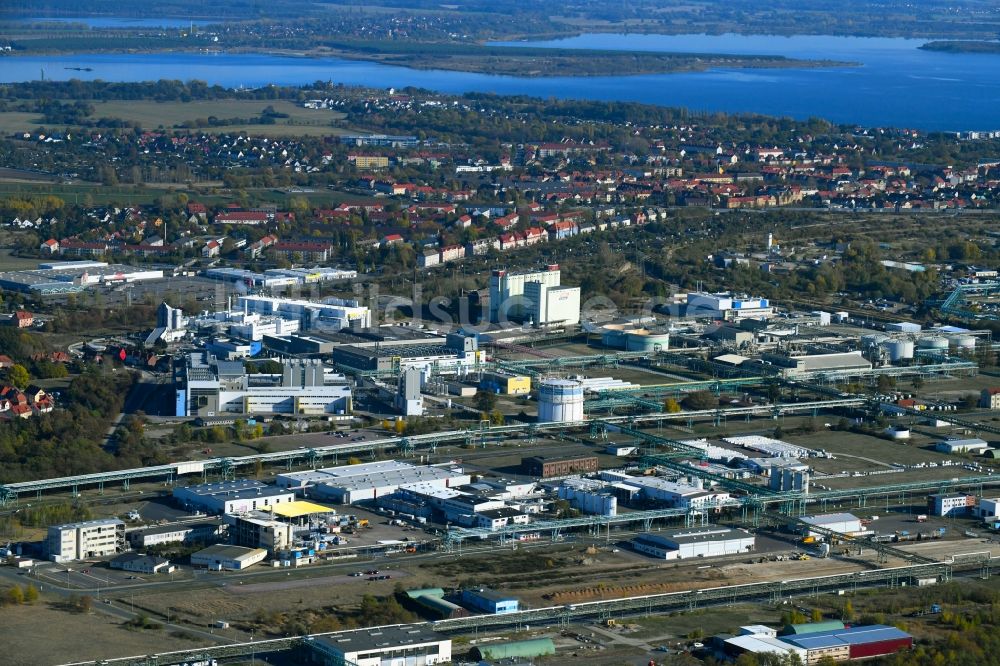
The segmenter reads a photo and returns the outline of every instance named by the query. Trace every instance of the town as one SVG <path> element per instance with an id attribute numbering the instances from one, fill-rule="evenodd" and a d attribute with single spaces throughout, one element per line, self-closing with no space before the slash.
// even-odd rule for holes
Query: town
<path id="1" fill-rule="evenodd" d="M 0 290 L 0 529 L 4 623 L 67 622 L 41 661 L 78 664 L 383 663 L 825 663 L 875 658 L 894 665 L 937 651 L 996 601 L 989 577 L 1000 550 L 998 322 L 997 149 L 995 137 L 855 127 L 754 117 L 712 117 L 661 108 L 317 86 L 257 99 L 253 125 L 287 131 L 252 133 L 219 116 L 155 129 L 95 119 L 96 109 L 47 109 L 61 121 L 3 137 L 10 154 L 0 188 Z M 323 134 L 299 137 L 283 120 L 306 112 Z M 23 84 L 11 98 L 34 112 L 42 94 Z"/>

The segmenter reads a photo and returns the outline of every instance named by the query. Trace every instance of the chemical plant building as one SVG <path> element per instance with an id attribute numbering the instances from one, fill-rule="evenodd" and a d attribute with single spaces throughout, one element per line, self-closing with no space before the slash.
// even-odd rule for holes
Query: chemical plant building
<path id="1" fill-rule="evenodd" d="M 486 359 L 485 352 L 478 349 L 478 342 L 475 337 L 452 333 L 443 338 L 436 336 L 419 341 L 398 343 L 374 344 L 369 346 L 353 345 L 336 346 L 332 350 L 332 359 L 339 366 L 346 367 L 354 371 L 382 373 L 396 372 L 410 368 L 433 371 L 437 374 L 466 374 L 482 367 Z"/>
<path id="2" fill-rule="evenodd" d="M 541 478 L 548 478 L 595 472 L 598 470 L 598 460 L 596 456 L 583 456 L 567 458 L 550 458 L 542 456 L 535 456 L 522 459 L 521 466 L 525 474 Z"/>
<path id="3" fill-rule="evenodd" d="M 345 414 L 352 409 L 352 394 L 344 375 L 329 374 L 318 360 L 299 361 L 295 360 L 285 361 L 281 375 L 249 374 L 241 362 L 220 360 L 206 352 L 190 353 L 175 365 L 174 376 L 176 397 L 175 414 L 179 416 L 216 416 L 224 414 L 250 414 L 273 413 L 318 415 L 323 414 Z"/>
<path id="4" fill-rule="evenodd" d="M 704 293 L 692 293 L 687 295 L 683 302 L 683 316 L 691 318 L 705 318 L 737 322 L 743 319 L 767 319 L 774 315 L 774 308 L 770 306 L 768 300 L 763 298 L 740 297 L 725 293 L 716 294 Z"/>
<path id="5" fill-rule="evenodd" d="M 685 559 L 695 557 L 712 557 L 741 554 L 751 552 L 755 545 L 755 537 L 746 530 L 712 526 L 697 528 L 669 530 L 641 534 L 632 541 L 632 546 L 636 551 L 658 559 Z"/>
<path id="6" fill-rule="evenodd" d="M 124 552 L 127 548 L 124 522 L 118 519 L 101 519 L 60 525 L 49 526 L 46 543 L 49 558 L 56 562 L 62 562 L 108 556 Z"/>
<path id="7" fill-rule="evenodd" d="M 968 515 L 974 510 L 976 501 L 975 496 L 961 493 L 939 493 L 929 495 L 927 501 L 928 511 L 931 515 L 946 517 L 963 516 Z"/>
<path id="8" fill-rule="evenodd" d="M 939 442 L 934 446 L 936 450 L 943 453 L 954 454 L 962 453 L 983 454 L 990 448 L 986 441 L 979 438 L 964 438 L 962 439 L 949 439 Z"/>
<path id="9" fill-rule="evenodd" d="M 219 540 L 225 535 L 225 528 L 222 520 L 217 519 L 192 522 L 161 525 L 132 530 L 127 533 L 128 540 L 133 549 L 141 550 L 153 546 L 169 543 L 208 543 Z"/>
<path id="10" fill-rule="evenodd" d="M 371 324 L 371 311 L 356 301 L 330 298 L 320 302 L 292 299 L 249 295 L 239 297 L 236 309 L 265 316 L 275 316 L 298 321 L 303 330 L 339 330 L 350 327 L 368 328 Z"/>
<path id="11" fill-rule="evenodd" d="M 276 483 L 281 488 L 296 491 L 313 498 L 320 498 L 342 504 L 352 504 L 359 501 L 374 500 L 391 494 L 400 489 L 414 488 L 427 489 L 445 489 L 470 483 L 471 477 L 458 466 L 450 464 L 436 465 L 415 465 L 405 462 L 389 460 L 369 463 L 316 470 L 281 474 L 276 477 Z"/>
<path id="12" fill-rule="evenodd" d="M 199 510 L 214 514 L 230 514 L 257 510 L 261 510 L 296 501 L 294 492 L 278 487 L 266 485 L 258 481 L 247 479 L 242 479 L 184 487 L 174 487 L 173 496 L 176 501 L 186 508 Z"/>
<path id="13" fill-rule="evenodd" d="M 342 666 L 346 663 L 358 666 L 381 666 L 385 664 L 403 664 L 417 666 L 430 666 L 435 664 L 450 663 L 452 659 L 452 640 L 423 627 L 411 625 L 402 625 L 327 634 L 308 638 L 307 645 L 312 652 L 313 662 L 328 666 Z"/>
<path id="14" fill-rule="evenodd" d="M 558 265 L 548 265 L 545 270 L 519 273 L 514 273 L 504 270 L 493 270 L 490 281 L 490 322 L 501 323 L 511 320 L 529 321 L 538 326 L 560 325 L 575 326 L 580 323 L 580 289 L 576 287 L 561 287 L 560 282 L 560 270 Z"/>

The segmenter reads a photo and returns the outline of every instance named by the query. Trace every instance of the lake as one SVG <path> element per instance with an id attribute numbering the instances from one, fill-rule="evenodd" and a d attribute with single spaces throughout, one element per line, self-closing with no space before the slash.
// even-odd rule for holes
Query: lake
<path id="1" fill-rule="evenodd" d="M 523 78 L 436 70 L 420 70 L 333 58 L 300 58 L 259 54 L 211 53 L 91 54 L 0 58 L 0 82 L 37 80 L 43 70 L 47 79 L 99 79 L 118 81 L 169 79 L 196 79 L 231 87 L 256 87 L 268 84 L 304 85 L 318 80 L 386 88 L 415 86 L 447 93 L 480 92 L 639 102 L 685 107 L 695 111 L 752 112 L 803 119 L 813 116 L 868 126 L 893 126 L 932 130 L 1000 129 L 1000 55 L 944 53 L 918 50 L 922 40 L 884 38 L 743 36 L 739 35 L 621 35 L 595 34 L 544 42 L 518 42 L 511 45 L 649 51 L 784 55 L 788 57 L 855 61 L 862 66 L 797 69 L 716 69 L 703 72 L 640 76 Z M 90 67 L 92 71 L 80 72 L 69 67 Z"/>

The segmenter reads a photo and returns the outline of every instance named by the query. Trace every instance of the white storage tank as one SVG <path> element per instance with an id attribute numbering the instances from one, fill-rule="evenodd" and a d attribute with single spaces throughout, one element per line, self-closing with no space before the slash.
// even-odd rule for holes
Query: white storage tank
<path id="1" fill-rule="evenodd" d="M 625 347 L 626 351 L 653 351 L 657 349 L 666 350 L 669 348 L 669 333 L 657 333 L 644 329 L 636 329 L 634 330 L 625 332 Z"/>
<path id="2" fill-rule="evenodd" d="M 880 333 L 869 333 L 861 336 L 861 344 L 862 350 L 867 350 L 872 347 L 880 344 L 890 339 L 887 335 Z"/>
<path id="3" fill-rule="evenodd" d="M 974 336 L 962 335 L 955 336 L 950 339 L 951 346 L 960 353 L 972 353 L 975 351 L 976 343 L 976 339 Z"/>
<path id="4" fill-rule="evenodd" d="M 933 336 L 929 337 L 920 338 L 917 343 L 917 347 L 921 349 L 928 350 L 945 351 L 948 349 L 949 343 L 947 338 Z"/>
<path id="5" fill-rule="evenodd" d="M 548 379 L 540 381 L 539 390 L 539 403 L 538 422 L 580 421 L 584 420 L 584 394 L 583 385 L 579 382 L 566 379 Z"/>
<path id="6" fill-rule="evenodd" d="M 887 351 L 891 362 L 896 363 L 905 360 L 913 359 L 914 355 L 914 343 L 909 340 L 889 340 L 882 343 L 882 347 Z"/>

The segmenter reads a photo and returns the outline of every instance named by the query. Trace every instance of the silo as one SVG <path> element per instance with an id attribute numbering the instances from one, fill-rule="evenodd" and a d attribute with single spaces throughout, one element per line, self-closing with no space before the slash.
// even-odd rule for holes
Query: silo
<path id="1" fill-rule="evenodd" d="M 625 332 L 628 327 L 622 324 L 611 324 L 604 326 L 601 330 L 602 344 L 606 347 L 620 349 L 624 349 L 626 345 Z"/>
<path id="2" fill-rule="evenodd" d="M 565 379 L 546 379 L 541 382 L 539 388 L 539 405 L 538 422 L 582 421 L 584 417 L 584 393 L 582 383 Z"/>
<path id="3" fill-rule="evenodd" d="M 888 352 L 891 363 L 897 363 L 904 360 L 911 360 L 914 356 L 914 343 L 909 340 L 889 340 L 882 343 L 882 347 Z"/>

